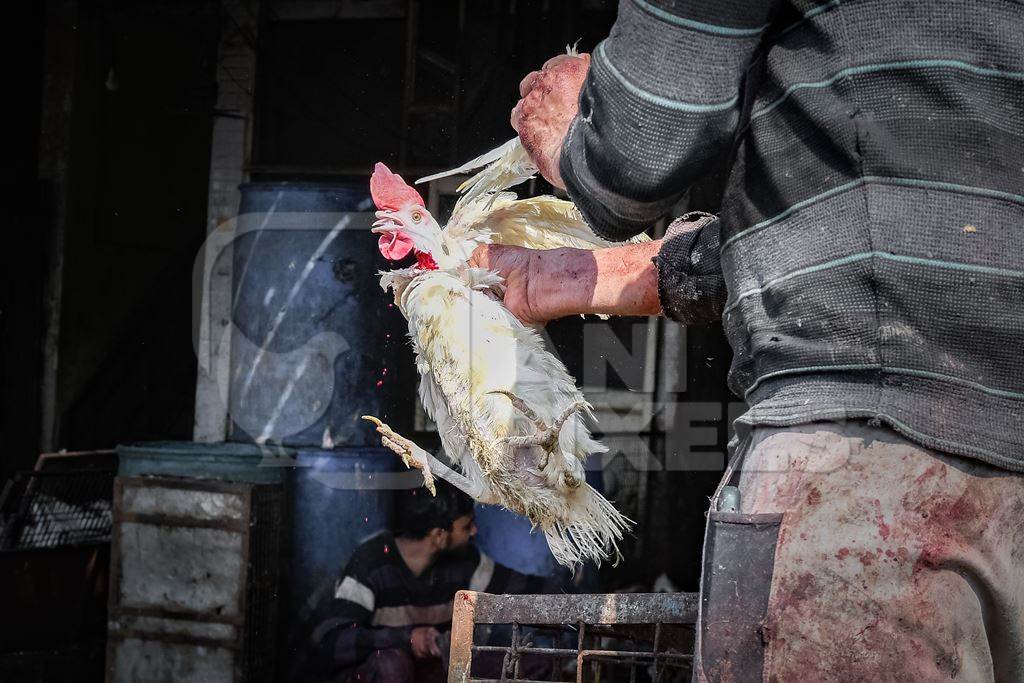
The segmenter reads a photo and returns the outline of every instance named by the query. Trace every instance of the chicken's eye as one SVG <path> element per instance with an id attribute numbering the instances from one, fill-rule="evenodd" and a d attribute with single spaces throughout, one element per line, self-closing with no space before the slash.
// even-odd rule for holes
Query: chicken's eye
<path id="1" fill-rule="evenodd" d="M 411 215 L 412 220 L 416 223 L 419 223 L 422 219 L 422 215 L 419 211 L 414 211 Z"/>

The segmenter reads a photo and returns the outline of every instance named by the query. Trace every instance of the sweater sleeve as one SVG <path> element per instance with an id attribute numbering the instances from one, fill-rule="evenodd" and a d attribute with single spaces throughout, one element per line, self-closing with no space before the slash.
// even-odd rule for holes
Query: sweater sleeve
<path id="1" fill-rule="evenodd" d="M 313 650 L 319 661 L 317 669 L 323 673 L 332 675 L 363 662 L 373 651 L 395 648 L 409 650 L 411 628 L 373 626 L 371 622 L 376 605 L 377 592 L 372 582 L 359 568 L 350 564 L 343 576 L 336 582 L 334 594 L 321 602 L 318 606 L 313 620 L 316 625 L 312 635 Z"/>
<path id="2" fill-rule="evenodd" d="M 720 263 L 720 242 L 718 217 L 700 212 L 691 212 L 674 221 L 667 230 L 658 254 L 652 259 L 658 271 L 658 293 L 663 312 L 669 318 L 685 325 L 712 323 L 721 320 L 727 296 L 727 291 Z"/>
<path id="3" fill-rule="evenodd" d="M 580 96 L 579 112 L 570 127 L 562 148 L 560 171 L 569 194 L 597 234 L 610 240 L 624 240 L 641 232 L 667 213 L 704 171 L 708 162 L 730 153 L 742 105 L 741 89 L 746 70 L 768 24 L 772 0 L 620 0 L 619 15 L 608 38 L 594 49 L 587 79 Z"/>

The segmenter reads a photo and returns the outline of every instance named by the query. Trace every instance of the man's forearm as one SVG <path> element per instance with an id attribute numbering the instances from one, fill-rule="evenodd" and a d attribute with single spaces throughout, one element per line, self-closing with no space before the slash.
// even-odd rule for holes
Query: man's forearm
<path id="1" fill-rule="evenodd" d="M 552 319 L 577 314 L 600 314 L 622 316 L 659 315 L 661 311 L 658 289 L 658 271 L 651 259 L 660 251 L 661 240 L 639 244 L 632 244 L 595 250 L 561 249 L 539 252 L 530 274 L 530 298 L 535 309 L 545 318 Z"/>
<path id="2" fill-rule="evenodd" d="M 706 324 L 720 320 L 727 296 L 727 292 L 719 261 L 720 243 L 718 219 L 711 214 L 692 212 L 679 218 L 670 225 L 663 239 L 596 250 L 562 249 L 532 252 L 528 280 L 530 307 L 538 320 L 548 320 L 576 314 L 601 314 L 623 316 L 664 315 L 681 324 Z"/>

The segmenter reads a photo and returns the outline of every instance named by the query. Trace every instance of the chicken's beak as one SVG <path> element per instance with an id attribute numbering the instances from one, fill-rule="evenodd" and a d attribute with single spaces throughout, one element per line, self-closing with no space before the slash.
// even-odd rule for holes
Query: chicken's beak
<path id="1" fill-rule="evenodd" d="M 377 219 L 372 225 L 371 232 L 377 234 L 394 232 L 404 227 L 404 222 L 390 211 L 382 210 L 375 213 Z"/>
<path id="2" fill-rule="evenodd" d="M 405 224 L 388 211 L 378 211 L 375 216 L 379 219 L 372 224 L 371 232 L 381 235 L 378 243 L 378 247 L 383 256 L 391 260 L 400 260 L 406 257 L 413 248 L 413 241 L 401 231 Z"/>

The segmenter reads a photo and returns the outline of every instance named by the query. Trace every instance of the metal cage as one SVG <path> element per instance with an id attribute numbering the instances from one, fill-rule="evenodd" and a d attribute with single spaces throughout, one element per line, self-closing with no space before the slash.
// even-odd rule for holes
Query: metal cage
<path id="1" fill-rule="evenodd" d="M 690 680 L 698 595 L 689 593 L 556 595 L 495 595 L 462 590 L 455 596 L 448 683 L 481 683 L 553 681 L 619 681 L 664 683 Z M 493 645 L 496 628 L 499 624 L 511 628 L 504 642 Z M 529 672 L 530 668 L 543 670 L 540 674 Z M 490 658 L 490 669 L 483 665 Z"/>
<path id="2" fill-rule="evenodd" d="M 5 486 L 0 498 L 0 550 L 39 548 L 50 548 L 109 541 L 111 529 L 111 498 L 115 469 L 74 468 L 54 471 L 17 472 Z"/>
<path id="3" fill-rule="evenodd" d="M 0 681 L 93 680 L 102 676 L 112 509 L 113 482 L 117 466 L 116 455 L 109 451 L 41 454 L 33 471 L 16 472 L 2 487 L 0 494 L 0 584 L 8 588 L 0 604 Z"/>
<path id="4" fill-rule="evenodd" d="M 170 680 L 272 681 L 275 673 L 281 544 L 284 540 L 284 489 L 278 484 L 259 484 L 166 477 L 119 477 L 115 480 L 107 660 L 107 681 Z"/>

